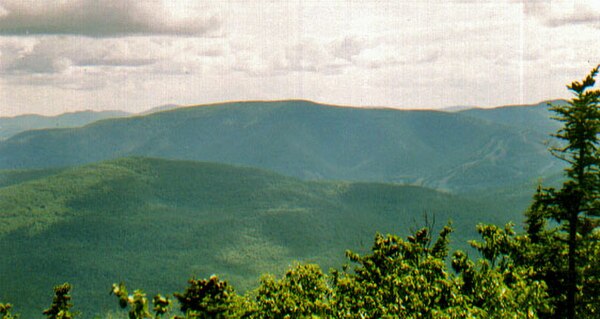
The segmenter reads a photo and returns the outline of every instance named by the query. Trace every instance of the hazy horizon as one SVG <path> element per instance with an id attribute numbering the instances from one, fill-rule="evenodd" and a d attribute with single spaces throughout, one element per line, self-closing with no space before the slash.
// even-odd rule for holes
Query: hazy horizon
<path id="1" fill-rule="evenodd" d="M 154 112 L 160 112 L 163 107 L 176 108 L 195 107 L 219 105 L 223 104 L 243 102 L 260 102 L 271 103 L 285 101 L 305 101 L 316 104 L 334 107 L 351 108 L 378 109 L 393 109 L 405 111 L 418 111 L 422 110 L 441 111 L 453 112 L 463 110 L 480 108 L 483 109 L 489 109 L 507 107 L 534 106 L 542 103 L 555 101 L 563 99 L 552 99 L 529 103 L 522 104 L 492 105 L 483 106 L 475 105 L 454 105 L 437 108 L 412 108 L 408 107 L 402 108 L 381 105 L 381 106 L 348 105 L 327 103 L 304 99 L 276 99 L 272 100 L 250 100 L 226 101 L 206 103 L 186 104 L 188 105 L 170 103 L 166 104 L 151 106 L 140 111 L 133 112 L 120 109 L 104 109 L 96 110 L 83 108 L 70 110 L 59 113 L 24 113 L 6 116 L 0 115 L 0 118 L 12 118 L 22 116 L 38 116 L 51 117 L 84 112 L 105 112 L 126 113 L 130 115 L 143 115 L 150 114 Z"/>
<path id="2" fill-rule="evenodd" d="M 402 1 L 353 2 L 349 1 L 225 1 L 209 3 L 189 0 L 175 1 L 156 0 L 140 2 L 120 0 L 101 1 L 75 0 L 69 2 L 0 0 L 0 118 L 24 114 L 56 115 L 81 110 L 119 110 L 136 113 L 165 104 L 193 105 L 245 100 L 270 100 L 303 99 L 325 104 L 408 109 L 436 109 L 460 106 L 488 107 L 529 104 L 570 97 L 564 85 L 585 76 L 599 62 L 600 48 L 595 45 L 600 27 L 600 1 L 470 1 L 458 0 L 442 2 Z"/>

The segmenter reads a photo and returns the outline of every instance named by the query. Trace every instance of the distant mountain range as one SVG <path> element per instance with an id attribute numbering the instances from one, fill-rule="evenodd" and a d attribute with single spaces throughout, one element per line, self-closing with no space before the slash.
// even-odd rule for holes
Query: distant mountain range
<path id="1" fill-rule="evenodd" d="M 44 168 L 77 165 L 128 156 L 143 156 L 216 162 L 257 167 L 309 180 L 343 180 L 388 182 L 418 185 L 458 192 L 528 182 L 560 171 L 562 164 L 548 154 L 545 142 L 558 125 L 550 119 L 546 105 L 465 110 L 457 112 L 413 111 L 333 107 L 305 101 L 280 101 L 276 102 L 242 102 L 188 107 L 146 115 L 102 120 L 80 128 L 41 130 L 25 132 L 0 143 L 0 168 Z"/>
<path id="2" fill-rule="evenodd" d="M 91 111 L 81 111 L 66 113 L 54 116 L 45 116 L 33 114 L 22 115 L 13 117 L 0 117 L 0 141 L 8 138 L 22 132 L 30 130 L 66 128 L 80 127 L 103 119 L 127 117 L 135 114 L 122 111 Z M 181 107 L 175 104 L 166 104 L 146 110 L 136 115 L 144 115 L 171 110 Z"/>
<path id="3" fill-rule="evenodd" d="M 59 128 L 78 127 L 103 119 L 123 117 L 129 115 L 129 113 L 118 111 L 103 111 L 99 112 L 89 111 L 82 111 L 78 112 L 68 113 L 56 116 L 46 116 L 30 114 L 31 115 L 22 115 L 14 117 L 0 117 L 0 141 L 22 132 L 30 130 Z"/>
<path id="4" fill-rule="evenodd" d="M 182 106 L 175 104 L 166 104 L 156 107 L 154 107 L 140 113 L 138 114 L 141 115 L 146 115 L 159 112 L 168 111 L 182 107 Z"/>
<path id="5" fill-rule="evenodd" d="M 501 124 L 510 127 L 515 127 L 520 129 L 542 133 L 548 139 L 550 134 L 555 133 L 561 127 L 561 123 L 551 118 L 554 114 L 549 111 L 550 105 L 563 105 L 567 102 L 563 100 L 554 100 L 532 105 L 526 105 L 508 106 L 492 108 L 472 108 L 459 111 L 460 113 L 488 121 L 492 123 Z"/>

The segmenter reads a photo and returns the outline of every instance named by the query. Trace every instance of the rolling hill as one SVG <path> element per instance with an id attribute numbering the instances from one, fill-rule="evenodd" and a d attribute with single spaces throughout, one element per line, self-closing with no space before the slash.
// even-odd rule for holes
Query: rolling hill
<path id="1" fill-rule="evenodd" d="M 162 105 L 155 107 L 151 108 L 142 112 L 138 113 L 140 115 L 146 115 L 154 113 L 167 111 L 172 110 L 177 108 L 182 107 L 182 106 L 175 104 L 164 104 L 166 105 Z"/>
<path id="2" fill-rule="evenodd" d="M 563 100 L 555 100 L 529 105 L 508 106 L 492 108 L 472 108 L 459 111 L 460 114 L 466 115 L 498 124 L 504 125 L 515 129 L 544 134 L 548 139 L 550 134 L 555 133 L 561 126 L 560 122 L 551 119 L 551 114 L 549 111 L 549 104 L 554 105 L 563 105 L 567 102 Z"/>
<path id="3" fill-rule="evenodd" d="M 492 110 L 473 110 L 458 112 L 412 111 L 348 108 L 321 105 L 306 101 L 280 101 L 276 102 L 240 102 L 182 108 L 148 115 L 99 121 L 81 128 L 32 131 L 22 133 L 0 143 L 0 169 L 65 167 L 128 156 L 147 156 L 171 159 L 199 160 L 257 167 L 309 180 L 342 180 L 388 182 L 419 185 L 458 192 L 509 186 L 529 182 L 541 176 L 549 176 L 559 171 L 563 165 L 549 155 L 543 142 L 548 139 L 546 127 L 553 126 L 545 107 L 515 107 Z M 503 119 L 522 118 L 525 114 L 539 122 L 539 126 L 511 125 L 508 120 L 500 121 L 497 112 L 502 112 Z"/>
<path id="4" fill-rule="evenodd" d="M 204 277 L 216 272 L 243 289 L 253 287 L 260 273 L 282 271 L 292 260 L 317 261 L 325 268 L 341 266 L 344 249 L 367 250 L 376 231 L 406 234 L 409 229 L 421 226 L 423 212 L 435 216 L 439 228 L 452 218 L 457 229 L 453 241 L 464 244 L 466 239 L 474 236 L 474 222 L 502 223 L 510 219 L 520 220 L 519 211 L 505 211 L 502 205 L 503 199 L 482 203 L 421 187 L 377 183 L 309 182 L 258 169 L 211 163 L 142 158 L 120 159 L 65 169 L 0 171 L 0 250 L 5 258 L 0 259 L 0 300 L 10 301 L 27 318 L 40 317 L 41 309 L 51 301 L 51 286 L 67 281 L 74 285 L 74 300 L 78 310 L 84 311 L 85 317 L 115 309 L 116 301 L 107 293 L 111 283 L 123 280 L 131 287 L 143 288 L 150 293 L 181 291 L 190 276 Z"/>

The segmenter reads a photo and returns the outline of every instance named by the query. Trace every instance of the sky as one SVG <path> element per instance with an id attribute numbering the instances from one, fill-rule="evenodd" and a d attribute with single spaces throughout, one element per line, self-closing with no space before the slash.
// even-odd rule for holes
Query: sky
<path id="1" fill-rule="evenodd" d="M 584 77 L 600 62 L 600 1 L 544 1 L 538 0 L 442 1 L 438 0 L 388 1 L 351 0 L 328 1 L 283 1 L 102 0 L 0 0 L 0 117 L 31 113 L 52 115 L 80 110 L 120 110 L 138 112 L 164 104 L 192 105 L 237 100 L 306 99 L 324 103 L 357 106 L 433 109 L 457 106 L 476 106 L 483 107 L 532 103 L 571 96 L 564 85 Z"/>

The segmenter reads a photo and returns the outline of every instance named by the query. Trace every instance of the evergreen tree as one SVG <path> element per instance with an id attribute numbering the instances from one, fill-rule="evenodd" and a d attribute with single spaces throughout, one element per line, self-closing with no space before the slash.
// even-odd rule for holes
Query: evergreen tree
<path id="1" fill-rule="evenodd" d="M 71 297 L 69 293 L 72 287 L 69 283 L 65 283 L 54 287 L 54 291 L 55 295 L 52 302 L 51 307 L 43 311 L 43 314 L 47 316 L 48 319 L 73 319 L 74 315 L 70 309 L 74 306 L 71 302 Z"/>
<path id="2" fill-rule="evenodd" d="M 128 314 L 129 319 L 148 319 L 152 317 L 148 309 L 148 300 L 145 293 L 141 290 L 135 290 L 133 295 L 129 295 L 126 288 L 125 284 L 122 282 L 118 284 L 113 284 L 111 294 L 113 294 L 119 298 L 119 305 L 123 308 L 130 307 L 130 310 Z M 166 309 L 159 307 L 159 312 L 157 312 L 156 319 L 166 312 Z M 166 301 L 166 306 L 170 305 L 168 301 Z M 160 295 L 154 298 L 156 300 Z M 155 310 L 157 309 L 155 306 Z"/>
<path id="3" fill-rule="evenodd" d="M 533 244 L 538 246 L 537 255 L 533 260 L 546 260 L 545 264 L 536 265 L 539 273 L 550 287 L 551 291 L 559 294 L 555 301 L 555 317 L 572 319 L 598 315 L 596 306 L 591 304 L 590 296 L 583 295 L 583 291 L 598 291 L 597 271 L 598 255 L 598 221 L 600 205 L 600 159 L 598 134 L 600 133 L 600 90 L 594 90 L 595 78 L 599 71 L 596 66 L 582 82 L 575 81 L 566 87 L 575 95 L 567 104 L 552 106 L 551 110 L 557 114 L 554 118 L 563 123 L 563 127 L 554 135 L 560 142 L 560 146 L 550 149 L 554 156 L 568 163 L 565 173 L 567 178 L 560 189 L 549 188 L 539 189 L 532 205 L 527 214 L 527 231 Z M 559 227 L 548 229 L 546 220 L 551 221 Z"/>

